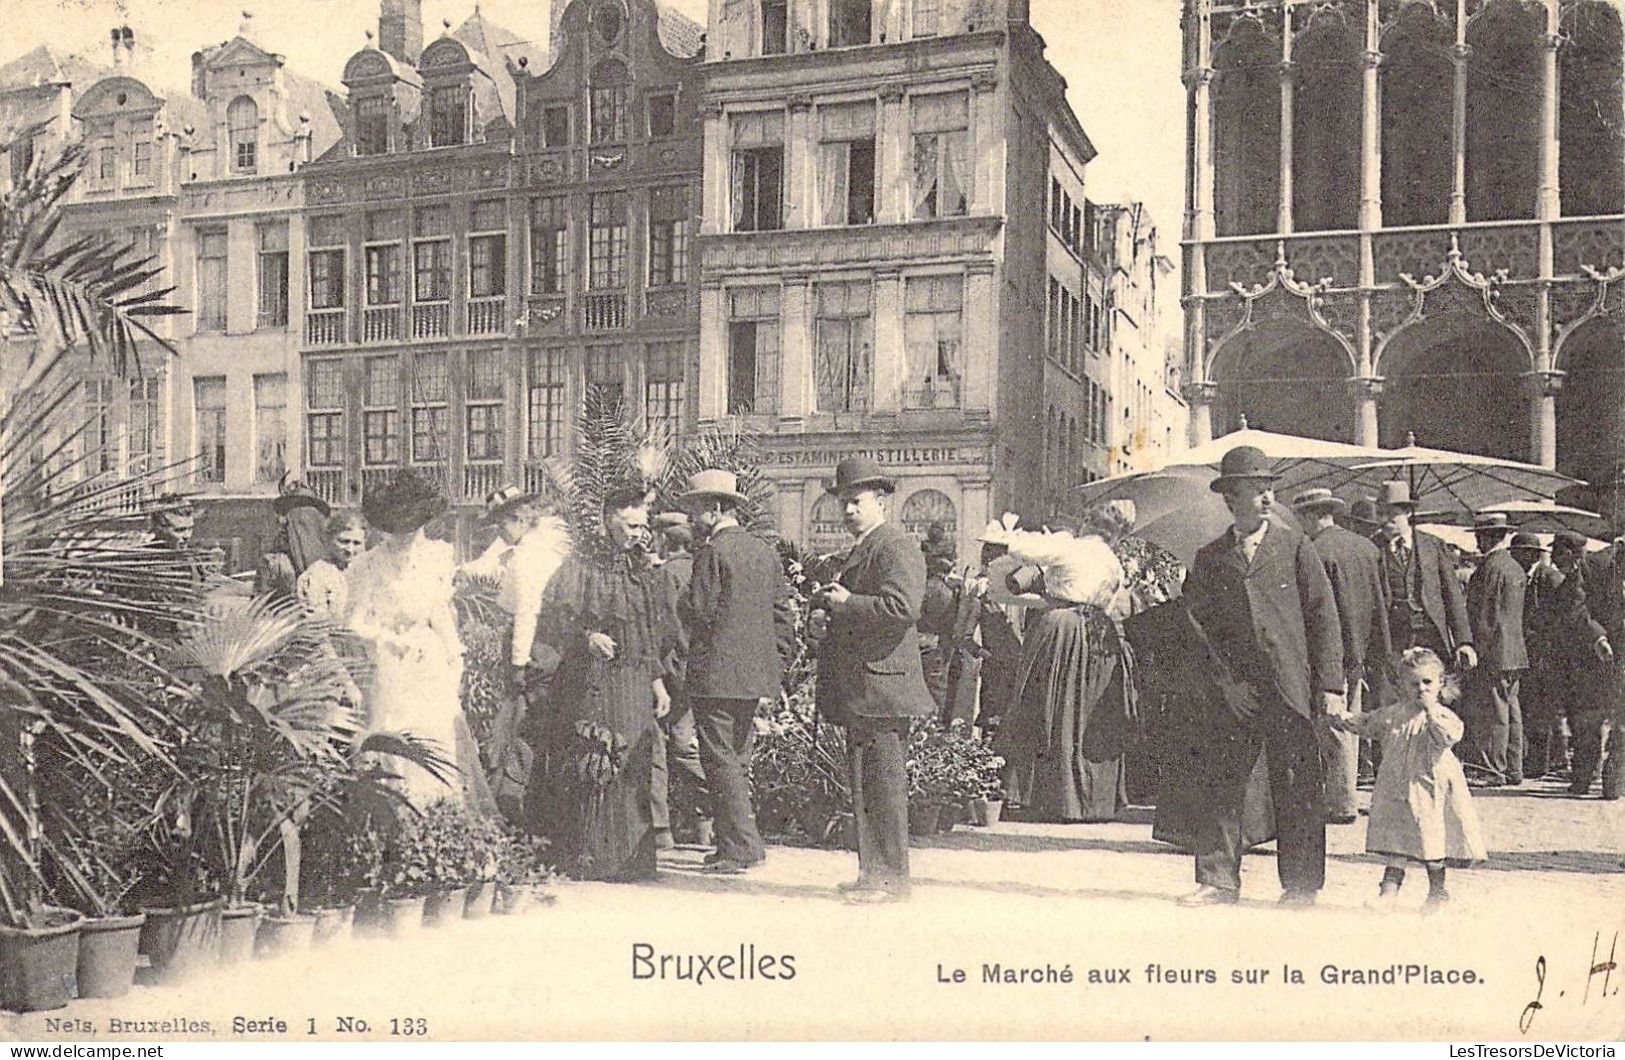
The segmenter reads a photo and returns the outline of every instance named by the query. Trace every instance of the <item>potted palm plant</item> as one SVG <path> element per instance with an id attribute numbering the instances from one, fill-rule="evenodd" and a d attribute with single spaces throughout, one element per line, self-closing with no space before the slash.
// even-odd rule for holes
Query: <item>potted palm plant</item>
<path id="1" fill-rule="evenodd" d="M 320 946 L 348 933 L 353 927 L 364 890 L 376 900 L 385 850 L 383 834 L 373 818 L 351 806 L 325 806 L 312 813 L 304 825 L 302 873 L 299 889 L 299 907 L 314 918 L 313 941 Z M 369 903 L 369 913 L 375 913 L 379 904 L 375 900 Z"/>

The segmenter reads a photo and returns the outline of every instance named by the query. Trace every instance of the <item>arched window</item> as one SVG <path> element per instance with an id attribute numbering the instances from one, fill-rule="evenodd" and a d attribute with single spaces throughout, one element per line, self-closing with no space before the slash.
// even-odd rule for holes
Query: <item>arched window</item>
<path id="1" fill-rule="evenodd" d="M 259 122 L 257 105 L 250 97 L 244 96 L 236 99 L 229 105 L 227 115 L 233 172 L 249 174 L 257 172 L 257 154 Z"/>
<path id="2" fill-rule="evenodd" d="M 826 493 L 820 496 L 812 507 L 807 546 L 816 553 L 825 554 L 840 551 L 851 542 L 845 531 L 842 505 L 837 495 Z"/>
<path id="3" fill-rule="evenodd" d="M 923 541 L 933 526 L 940 526 L 948 541 L 958 541 L 957 511 L 953 502 L 948 496 L 934 489 L 923 489 L 912 494 L 902 506 L 900 520 L 904 529 L 918 541 Z"/>
<path id="4" fill-rule="evenodd" d="M 1217 71 L 1213 89 L 1213 146 L 1216 166 L 1215 223 L 1219 236 L 1260 234 L 1276 230 L 1280 192 L 1280 135 L 1281 131 L 1280 46 L 1254 19 L 1244 19 L 1215 51 L 1214 64 Z"/>

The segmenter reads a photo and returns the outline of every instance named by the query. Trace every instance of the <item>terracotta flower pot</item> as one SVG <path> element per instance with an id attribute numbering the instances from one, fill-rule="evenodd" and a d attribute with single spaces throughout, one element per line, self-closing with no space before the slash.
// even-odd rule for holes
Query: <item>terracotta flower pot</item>
<path id="1" fill-rule="evenodd" d="M 934 803 L 915 803 L 908 806 L 908 830 L 910 835 L 917 838 L 933 835 L 939 830 L 940 823 L 941 805 Z"/>
<path id="2" fill-rule="evenodd" d="M 304 914 L 296 914 L 292 916 L 266 916 L 259 924 L 256 942 L 256 955 L 261 958 L 274 958 L 288 954 L 308 951 L 312 948 L 317 920 L 315 916 Z"/>
<path id="3" fill-rule="evenodd" d="M 228 907 L 222 911 L 220 937 L 220 962 L 227 965 L 241 963 L 250 959 L 253 955 L 259 924 L 264 914 L 263 906 L 253 903 Z"/>
<path id="4" fill-rule="evenodd" d="M 968 814 L 968 824 L 974 827 L 985 827 L 988 823 L 988 800 L 984 798 L 976 798 L 968 801 L 966 807 Z"/>
<path id="5" fill-rule="evenodd" d="M 939 812 L 939 832 L 944 833 L 951 833 L 958 824 L 964 819 L 965 810 L 962 804 L 956 803 L 944 803 Z"/>
<path id="6" fill-rule="evenodd" d="M 117 998 L 125 996 L 132 988 L 138 963 L 140 933 L 147 916 L 139 913 L 133 916 L 88 918 L 83 923 L 80 934 L 77 969 L 78 998 Z"/>
<path id="7" fill-rule="evenodd" d="M 1002 800 L 989 800 L 986 806 L 986 825 L 990 827 L 999 823 L 1001 819 L 1002 811 L 1004 804 Z"/>
<path id="8" fill-rule="evenodd" d="M 468 894 L 468 887 L 459 887 L 441 891 L 431 895 L 426 900 L 424 909 L 426 925 L 433 927 L 440 927 L 462 917 Z"/>
<path id="9" fill-rule="evenodd" d="M 493 913 L 500 916 L 515 915 L 528 911 L 533 901 L 532 888 L 527 884 L 499 884 L 494 887 Z"/>
<path id="10" fill-rule="evenodd" d="M 465 919 L 482 919 L 492 914 L 496 893 L 496 883 L 492 881 L 483 881 L 469 887 L 462 914 Z"/>
<path id="11" fill-rule="evenodd" d="M 49 923 L 39 928 L 16 928 L 0 926 L 0 1008 L 21 1012 L 43 1011 L 65 1007 L 73 997 L 78 957 L 79 936 L 84 917 L 76 911 L 52 908 L 47 914 Z"/>
<path id="12" fill-rule="evenodd" d="M 391 937 L 401 937 L 413 934 L 422 930 L 425 917 L 425 898 L 420 896 L 409 898 L 393 898 L 384 900 L 385 918 L 385 934 Z"/>
<path id="13" fill-rule="evenodd" d="M 352 922 L 354 934 L 359 937 L 380 937 L 390 934 L 391 919 L 387 902 L 381 891 L 375 888 L 367 888 L 358 892 Z"/>
<path id="14" fill-rule="evenodd" d="M 151 907 L 141 910 L 147 915 L 140 934 L 140 952 L 149 956 L 152 981 L 162 983 L 176 982 L 218 965 L 220 957 L 221 920 L 224 898 L 180 907 Z"/>
<path id="15" fill-rule="evenodd" d="M 340 907 L 319 909 L 314 912 L 313 946 L 322 946 L 349 935 L 352 931 L 357 907 L 353 904 Z"/>

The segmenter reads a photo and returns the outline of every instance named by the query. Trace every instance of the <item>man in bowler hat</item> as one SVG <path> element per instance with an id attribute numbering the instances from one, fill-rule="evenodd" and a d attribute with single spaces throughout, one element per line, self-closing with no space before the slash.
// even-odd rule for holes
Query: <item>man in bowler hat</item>
<path id="1" fill-rule="evenodd" d="M 1488 785 L 1517 785 L 1523 783 L 1524 736 L 1519 692 L 1522 673 L 1529 665 L 1524 633 L 1524 605 L 1528 576 L 1509 550 L 1513 529 L 1505 513 L 1480 513 L 1473 527 L 1482 560 L 1467 586 L 1467 603 L 1478 663 L 1466 682 L 1467 764 L 1479 766 L 1479 780 Z"/>
<path id="2" fill-rule="evenodd" d="M 936 707 L 924 680 L 917 630 L 926 582 L 925 559 L 919 547 L 903 530 L 887 522 L 887 505 L 896 485 L 871 458 L 853 457 L 840 462 L 831 490 L 843 504 L 845 529 L 857 539 L 834 582 L 820 588 L 814 600 L 813 636 L 820 636 L 817 704 L 825 718 L 846 728 L 853 802 L 858 834 L 858 880 L 841 888 L 849 902 L 864 904 L 902 900 L 908 893 L 907 781 L 904 751 L 911 719 L 931 714 Z"/>
<path id="3" fill-rule="evenodd" d="M 768 543 L 741 527 L 738 513 L 746 501 L 733 473 L 709 468 L 692 475 L 682 499 L 706 539 L 693 558 L 692 576 L 678 606 L 687 645 L 684 691 L 692 707 L 703 777 L 713 802 L 715 852 L 706 859 L 705 872 L 736 875 L 765 860 L 765 848 L 752 812 L 748 775 L 754 740 L 754 715 L 759 700 L 778 696 L 793 636 L 788 589 L 777 553 Z"/>
<path id="4" fill-rule="evenodd" d="M 1300 522 L 1324 562 L 1333 589 L 1342 634 L 1346 712 L 1357 716 L 1363 710 L 1368 668 L 1381 669 L 1391 650 L 1387 611 L 1383 591 L 1380 553 L 1371 541 L 1336 524 L 1336 517 L 1347 509 L 1346 503 L 1324 488 L 1304 490 L 1292 502 Z M 1346 825 L 1357 820 L 1356 789 L 1360 740 L 1357 735 L 1328 727 L 1322 731 L 1327 821 Z"/>
<path id="5" fill-rule="evenodd" d="M 1180 900 L 1185 905 L 1233 904 L 1239 899 L 1243 800 L 1248 777 L 1263 750 L 1277 819 L 1279 878 L 1283 888 L 1282 905 L 1313 905 L 1325 880 L 1326 827 L 1319 731 L 1330 713 L 1339 713 L 1346 678 L 1336 600 L 1324 563 L 1313 542 L 1299 532 L 1272 519 L 1275 478 L 1270 459 L 1256 447 L 1240 446 L 1226 453 L 1211 488 L 1221 494 L 1235 521 L 1232 528 L 1199 551 L 1183 589 L 1191 615 L 1211 646 L 1215 667 L 1224 672 L 1224 703 L 1231 717 L 1219 719 L 1219 735 L 1197 766 L 1209 789 L 1209 801 L 1196 824 L 1193 842 L 1198 890 Z"/>

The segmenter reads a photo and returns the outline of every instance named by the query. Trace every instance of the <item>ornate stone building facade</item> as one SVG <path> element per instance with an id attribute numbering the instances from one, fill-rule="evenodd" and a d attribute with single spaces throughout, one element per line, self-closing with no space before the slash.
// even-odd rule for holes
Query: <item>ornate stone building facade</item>
<path id="1" fill-rule="evenodd" d="M 542 462 L 566 451 L 587 386 L 613 387 L 639 412 L 680 431 L 691 416 L 684 399 L 692 361 L 696 298 L 687 256 L 698 182 L 697 64 L 670 53 L 661 39 L 699 41 L 648 0 L 577 0 L 556 14 L 554 54 L 490 23 L 479 13 L 422 48 L 417 0 L 384 0 L 377 44 L 354 55 L 345 70 L 351 135 L 306 171 L 305 272 L 310 298 L 303 331 L 306 476 L 333 503 L 352 504 L 403 466 L 417 466 L 442 473 L 467 522 L 494 488 L 535 478 Z"/>
<path id="2" fill-rule="evenodd" d="M 1199 442 L 1240 424 L 1369 444 L 1400 445 L 1413 432 L 1421 443 L 1524 459 L 1560 468 L 1595 484 L 1582 500 L 1609 507 L 1625 451 L 1625 168 L 1621 12 L 1618 0 L 1186 0 L 1184 74 L 1188 88 L 1188 203 L 1185 258 L 1186 366 L 1191 440 Z"/>
<path id="3" fill-rule="evenodd" d="M 845 546 L 839 509 L 823 490 L 838 460 L 858 452 L 874 456 L 901 480 L 895 517 L 917 535 L 940 523 L 966 554 L 985 521 L 1007 509 L 1041 515 L 1078 477 L 1083 447 L 1070 444 L 1089 374 L 1061 348 L 1081 336 L 1075 309 L 1100 273 L 1085 266 L 1081 245 L 1084 167 L 1095 152 L 1072 111 L 1023 0 L 712 0 L 708 31 L 698 410 L 702 422 L 736 417 L 765 435 L 782 535 L 823 551 Z M 1073 203 L 1061 221 L 1057 185 Z"/>

